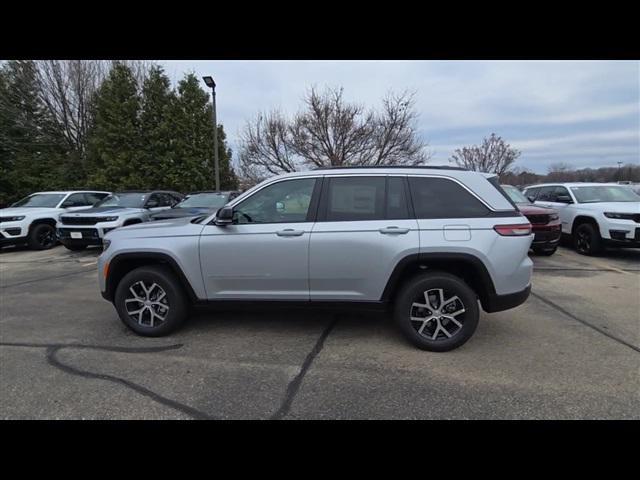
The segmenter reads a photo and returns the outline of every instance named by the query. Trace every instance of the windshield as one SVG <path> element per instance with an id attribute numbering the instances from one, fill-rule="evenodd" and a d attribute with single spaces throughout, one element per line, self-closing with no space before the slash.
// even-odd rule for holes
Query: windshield
<path id="1" fill-rule="evenodd" d="M 502 185 L 502 187 L 514 203 L 519 204 L 529 204 L 531 203 L 525 195 L 515 187 L 510 185 Z"/>
<path id="2" fill-rule="evenodd" d="M 35 194 L 20 200 L 12 205 L 12 207 L 37 207 L 56 208 L 59 203 L 65 196 L 65 194 Z"/>
<path id="3" fill-rule="evenodd" d="M 175 206 L 177 208 L 219 208 L 225 205 L 228 201 L 228 194 L 206 193 L 201 194 L 195 194 L 190 196 Z"/>
<path id="4" fill-rule="evenodd" d="M 601 186 L 578 186 L 570 187 L 576 198 L 579 203 L 617 202 L 636 202 L 640 201 L 640 196 L 639 196 L 629 189 L 621 186 L 607 185 L 603 185 Z"/>
<path id="5" fill-rule="evenodd" d="M 107 197 L 94 205 L 94 208 L 101 207 L 112 207 L 135 208 L 143 208 L 144 205 L 147 198 L 147 194 L 139 193 L 115 193 Z"/>

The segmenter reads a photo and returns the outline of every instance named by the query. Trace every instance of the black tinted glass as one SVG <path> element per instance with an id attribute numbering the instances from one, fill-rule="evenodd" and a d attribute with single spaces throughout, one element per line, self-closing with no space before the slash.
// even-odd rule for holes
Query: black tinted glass
<path id="1" fill-rule="evenodd" d="M 326 221 L 357 221 L 385 219 L 385 211 L 384 199 L 385 193 L 385 177 L 346 177 L 344 178 L 330 178 L 327 190 L 327 206 Z"/>
<path id="2" fill-rule="evenodd" d="M 490 210 L 475 197 L 459 184 L 451 180 L 440 178 L 430 178 L 410 177 L 409 182 L 413 204 L 417 218 L 427 219 L 432 218 L 469 218 L 486 216 Z"/>

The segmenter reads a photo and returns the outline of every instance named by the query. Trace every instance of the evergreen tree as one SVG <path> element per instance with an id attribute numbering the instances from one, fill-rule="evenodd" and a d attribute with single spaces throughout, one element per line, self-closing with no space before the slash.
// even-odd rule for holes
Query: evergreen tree
<path id="1" fill-rule="evenodd" d="M 139 117 L 141 100 L 138 92 L 136 80 L 130 68 L 121 63 L 115 63 L 98 91 L 95 101 L 95 122 L 89 143 L 91 172 L 89 176 L 89 182 L 96 187 L 114 190 L 139 189 L 145 173 L 141 150 L 140 127 Z"/>
<path id="2" fill-rule="evenodd" d="M 169 183 L 166 174 L 173 166 L 175 159 L 175 133 L 171 116 L 174 109 L 176 97 L 171 87 L 169 79 L 160 66 L 155 66 L 150 71 L 143 84 L 142 93 L 142 106 L 140 118 L 140 142 L 141 146 L 140 173 L 140 187 L 149 189 L 166 188 L 175 188 L 175 186 Z"/>
<path id="3" fill-rule="evenodd" d="M 0 71 L 0 204 L 12 202 L 34 191 L 59 188 L 66 182 L 61 173 L 64 165 L 66 151 L 58 129 L 39 97 L 35 66 L 33 61 L 9 61 L 3 65 Z"/>
<path id="4" fill-rule="evenodd" d="M 173 115 L 175 143 L 175 161 L 166 171 L 168 183 L 178 190 L 185 192 L 196 190 L 214 189 L 215 183 L 215 174 L 214 170 L 212 109 L 208 94 L 201 88 L 200 83 L 194 74 L 188 74 L 178 84 L 178 92 Z M 237 184 L 231 165 L 231 152 L 226 144 L 224 132 L 219 125 L 218 130 L 220 134 L 218 144 L 221 189 L 235 188 Z"/>

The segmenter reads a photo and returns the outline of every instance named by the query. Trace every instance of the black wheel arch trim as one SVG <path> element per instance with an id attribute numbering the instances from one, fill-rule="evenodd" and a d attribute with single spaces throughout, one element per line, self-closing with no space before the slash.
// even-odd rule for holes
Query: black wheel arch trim
<path id="1" fill-rule="evenodd" d="M 113 302 L 118 283 L 131 269 L 126 269 L 126 273 L 120 273 L 121 266 L 134 263 L 133 269 L 147 265 L 168 264 L 176 275 L 180 283 L 183 287 L 191 302 L 196 302 L 198 298 L 191 284 L 176 260 L 166 253 L 156 252 L 130 252 L 115 255 L 109 262 L 109 272 L 106 281 L 106 288 L 102 295 L 108 301 Z"/>
<path id="2" fill-rule="evenodd" d="M 392 301 L 396 289 L 404 280 L 404 272 L 409 267 L 417 265 L 425 265 L 428 271 L 428 265 L 430 261 L 444 262 L 448 261 L 461 262 L 468 264 L 473 268 L 474 272 L 479 278 L 477 283 L 480 287 L 476 293 L 480 299 L 483 309 L 488 312 L 494 302 L 490 299 L 500 296 L 497 295 L 493 281 L 485 265 L 482 260 L 472 254 L 462 253 L 426 252 L 425 253 L 413 254 L 408 255 L 400 260 L 396 265 L 386 284 L 385 288 L 381 297 L 381 301 L 386 302 Z"/>

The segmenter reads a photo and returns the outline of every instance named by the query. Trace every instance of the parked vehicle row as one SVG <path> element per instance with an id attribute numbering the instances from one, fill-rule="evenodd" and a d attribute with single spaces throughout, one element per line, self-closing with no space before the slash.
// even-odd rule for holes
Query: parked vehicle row
<path id="1" fill-rule="evenodd" d="M 577 252 L 586 255 L 598 254 L 605 246 L 640 248 L 640 197 L 631 189 L 623 185 L 603 183 L 549 183 L 526 187 L 522 193 L 536 205 L 555 209 L 559 214 L 562 234 L 571 239 Z"/>
<path id="2" fill-rule="evenodd" d="M 0 209 L 0 246 L 25 244 L 32 249 L 40 250 L 51 248 L 59 241 L 69 250 L 81 250 L 90 245 L 101 245 L 105 234 L 114 229 L 148 221 L 200 215 L 204 213 L 213 213 L 237 195 L 236 191 L 218 192 L 211 191 L 190 193 L 186 197 L 177 191 L 128 191 L 115 193 L 100 191 L 65 191 L 37 192 L 15 203 L 10 208 Z"/>

